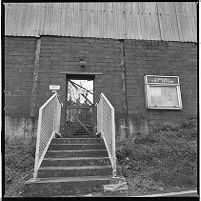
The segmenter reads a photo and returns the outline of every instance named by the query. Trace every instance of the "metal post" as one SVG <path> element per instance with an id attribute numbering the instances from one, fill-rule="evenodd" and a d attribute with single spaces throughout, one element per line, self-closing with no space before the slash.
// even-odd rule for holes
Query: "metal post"
<path id="1" fill-rule="evenodd" d="M 114 155 L 113 160 L 114 164 L 113 171 L 113 177 L 116 177 L 117 176 L 116 163 L 116 149 L 115 138 L 116 140 L 115 131 L 115 113 L 113 108 L 112 113 L 112 123 L 113 121 L 112 125 L 113 129 L 112 127 L 113 134 L 112 132 L 113 136 L 113 151 Z"/>

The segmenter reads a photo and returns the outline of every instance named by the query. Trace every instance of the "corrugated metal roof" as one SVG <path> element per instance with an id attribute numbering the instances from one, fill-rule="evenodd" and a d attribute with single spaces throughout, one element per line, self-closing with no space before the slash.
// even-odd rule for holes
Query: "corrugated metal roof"
<path id="1" fill-rule="evenodd" d="M 171 41 L 182 41 L 197 42 L 197 23 L 196 2 L 106 2 L 104 3 L 5 3 L 5 34 L 15 36 L 29 36 L 50 35 L 64 36 L 87 37 L 105 38 L 124 39 L 158 40 Z"/>

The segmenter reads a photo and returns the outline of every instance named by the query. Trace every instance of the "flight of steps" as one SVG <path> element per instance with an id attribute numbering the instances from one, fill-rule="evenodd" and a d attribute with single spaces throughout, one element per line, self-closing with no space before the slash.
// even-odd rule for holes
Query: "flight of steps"
<path id="1" fill-rule="evenodd" d="M 118 177 L 115 179 L 112 178 L 112 169 L 111 165 L 104 142 L 102 138 L 54 138 L 52 141 L 43 161 L 38 171 L 38 176 L 36 181 L 30 180 L 25 184 L 24 192 L 24 196 L 29 197 L 42 197 L 59 196 L 57 197 L 69 196 L 84 195 L 96 192 L 103 192 L 103 185 L 108 184 L 116 183 L 125 181 L 125 178 L 121 176 L 121 172 L 119 166 L 117 169 L 117 173 Z"/>

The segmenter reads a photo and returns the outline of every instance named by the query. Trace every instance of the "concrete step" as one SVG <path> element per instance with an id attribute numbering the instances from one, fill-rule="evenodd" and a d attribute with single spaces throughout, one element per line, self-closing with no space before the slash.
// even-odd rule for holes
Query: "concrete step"
<path id="1" fill-rule="evenodd" d="M 45 158 L 42 163 L 41 166 L 41 167 L 50 166 L 54 167 L 55 166 L 59 167 L 68 166 L 68 167 L 75 166 L 91 166 L 96 165 L 94 166 L 105 165 L 110 165 L 110 161 L 109 157 L 70 157 L 68 158 Z"/>
<path id="2" fill-rule="evenodd" d="M 112 175 L 112 167 L 110 166 L 81 166 L 77 167 L 40 167 L 38 173 L 38 178 L 42 178 L 57 177 L 72 177 L 89 176 L 97 176 L 95 175 L 101 176 Z"/>
<path id="3" fill-rule="evenodd" d="M 95 138 L 54 138 L 51 143 L 52 144 L 100 144 L 104 143 L 103 139 L 102 138 L 98 138 L 94 137 Z"/>
<path id="4" fill-rule="evenodd" d="M 97 137 L 93 134 L 92 133 L 90 134 L 86 133 L 88 134 L 79 134 L 81 133 L 77 134 L 73 133 L 70 135 L 69 134 L 65 136 L 68 136 L 65 138 L 95 138 Z"/>
<path id="5" fill-rule="evenodd" d="M 70 195 L 74 196 L 80 194 L 88 194 L 94 192 L 98 192 L 103 191 L 103 185 L 111 183 L 110 182 L 110 176 L 87 176 L 83 177 L 75 177 L 55 178 L 48 178 L 44 179 L 44 178 L 40 179 L 35 182 L 31 180 L 30 180 L 25 184 L 24 193 L 23 197 L 59 197 L 70 196 Z"/>
<path id="6" fill-rule="evenodd" d="M 108 157 L 108 153 L 107 153 L 106 149 L 91 149 L 87 150 L 48 150 L 45 156 L 45 158 L 59 158 L 76 157 Z"/>
<path id="7" fill-rule="evenodd" d="M 102 144 L 51 144 L 49 148 L 49 150 L 77 150 L 92 149 L 104 149 L 106 148 L 104 143 L 100 143 Z"/>

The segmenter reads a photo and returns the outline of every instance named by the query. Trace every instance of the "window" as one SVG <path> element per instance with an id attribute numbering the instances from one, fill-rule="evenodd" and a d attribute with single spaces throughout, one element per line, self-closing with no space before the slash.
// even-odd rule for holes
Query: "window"
<path id="1" fill-rule="evenodd" d="M 152 109 L 173 109 L 178 110 L 182 109 L 181 93 L 180 90 L 179 77 L 177 76 L 164 76 L 150 75 L 146 75 L 145 78 L 145 90 L 146 104 L 147 108 Z"/>

